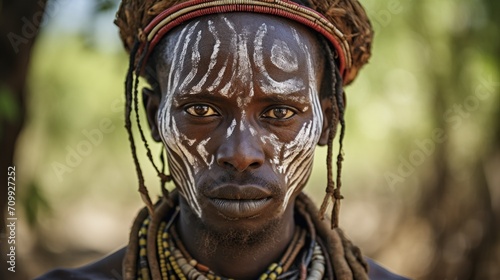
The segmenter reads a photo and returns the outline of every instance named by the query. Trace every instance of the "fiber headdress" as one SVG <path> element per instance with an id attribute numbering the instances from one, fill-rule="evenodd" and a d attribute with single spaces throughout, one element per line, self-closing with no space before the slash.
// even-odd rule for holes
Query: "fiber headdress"
<path id="1" fill-rule="evenodd" d="M 289 0 L 146 0 L 142 1 L 134 0 L 123 0 L 116 16 L 115 24 L 120 27 L 120 35 L 128 52 L 132 52 L 135 45 L 139 43 L 135 66 L 139 69 L 143 66 L 150 52 L 166 33 L 176 26 L 191 19 L 208 14 L 243 11 L 276 15 L 299 22 L 315 30 L 325 36 L 335 49 L 337 66 L 342 76 L 344 85 L 351 83 L 355 78 L 359 70 L 369 60 L 373 34 L 373 30 L 364 10 L 357 0 L 304 0 L 304 3 L 298 4 Z"/>

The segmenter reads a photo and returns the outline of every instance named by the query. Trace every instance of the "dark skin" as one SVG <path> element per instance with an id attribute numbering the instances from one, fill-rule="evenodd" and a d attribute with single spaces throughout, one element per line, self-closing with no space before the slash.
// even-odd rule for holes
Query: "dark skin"
<path id="1" fill-rule="evenodd" d="M 247 32 L 250 38 L 245 46 L 251 51 L 255 46 L 253 40 L 265 21 L 268 32 L 263 42 L 264 69 L 275 80 L 297 79 L 307 86 L 289 87 L 295 92 L 280 92 L 288 86 L 282 85 L 271 92 L 261 88 L 262 80 L 267 81 L 257 65 L 259 61 L 250 55 L 249 60 L 252 69 L 238 69 L 246 55 L 232 56 L 230 39 L 221 42 L 217 59 L 213 59 L 212 42 L 206 41 L 201 40 L 198 47 L 200 51 L 199 73 L 185 88 L 191 88 L 197 85 L 206 71 L 221 72 L 225 58 L 234 58 L 239 64 L 225 71 L 219 86 L 212 90 L 217 76 L 210 76 L 202 86 L 199 94 L 185 94 L 183 87 L 169 91 L 169 77 L 178 73 L 181 77 L 188 76 L 194 65 L 181 70 L 171 68 L 172 58 L 158 59 L 156 71 L 162 97 L 172 95 L 172 101 L 160 100 L 159 95 L 154 93 L 146 97 L 146 107 L 153 136 L 157 141 L 161 140 L 156 119 L 160 106 L 169 106 L 171 110 L 169 117 L 176 121 L 178 131 L 185 137 L 195 140 L 195 144 L 186 145 L 186 149 L 196 157 L 198 143 L 210 136 L 210 140 L 205 147 L 207 152 L 214 155 L 215 163 L 210 166 L 204 165 L 194 174 L 196 186 L 202 194 L 197 198 L 203 209 L 201 217 L 195 213 L 185 197 L 181 195 L 180 204 L 181 212 L 177 223 L 179 234 L 186 247 L 195 259 L 211 268 L 215 273 L 236 279 L 255 279 L 283 254 L 291 240 L 295 224 L 293 208 L 295 198 L 302 189 L 309 176 L 299 177 L 300 182 L 289 198 L 285 198 L 285 193 L 290 187 L 283 174 L 277 174 L 270 160 L 274 155 L 274 147 L 260 139 L 264 135 L 275 135 L 281 144 L 291 143 L 305 124 L 312 123 L 316 117 L 312 109 L 314 105 L 310 96 L 310 87 L 320 89 L 324 68 L 317 38 L 308 30 L 299 24 L 276 17 L 241 13 L 222 16 L 208 16 L 201 20 L 199 26 L 208 26 L 208 21 L 212 21 L 214 30 L 224 32 L 229 21 L 237 31 Z M 223 190 L 212 195 L 213 190 L 229 184 L 243 194 L 257 188 L 267 195 L 270 201 L 267 206 L 251 213 L 227 213 L 212 204 L 213 196 L 232 196 Z M 296 54 L 299 66 L 313 68 L 288 73 L 273 65 L 270 58 L 274 40 L 286 41 L 291 52 Z M 166 40 L 173 43 L 160 46 L 157 53 L 170 55 L 175 52 L 175 42 L 187 40 L 180 27 L 168 35 Z M 329 120 L 325 117 L 323 122 L 319 123 L 317 135 L 312 135 L 314 146 L 326 144 L 328 134 Z M 315 114 L 326 114 L 333 106 L 326 97 L 321 103 L 321 111 Z M 237 124 L 247 124 L 247 129 L 234 129 L 232 137 L 227 136 L 233 122 Z M 248 96 L 250 87 L 254 88 L 253 97 L 242 107 L 240 101 Z M 220 88 L 227 84 L 232 84 L 231 90 L 236 93 L 228 96 Z M 174 151 L 169 150 L 170 167 L 172 160 L 183 161 Z M 301 40 L 299 44 L 295 42 L 292 30 L 289 26 L 293 26 Z M 187 53 L 195 52 L 192 39 L 187 45 Z M 182 190 L 182 181 L 173 175 L 177 187 Z M 309 63 L 301 47 L 309 50 Z M 309 81 L 309 73 L 315 73 L 313 81 Z M 302 103 L 297 102 L 297 98 L 304 98 Z M 314 98 L 318 98 L 318 92 L 314 92 Z M 256 133 L 251 133 L 250 125 Z M 165 134 L 175 134 L 173 130 Z"/>
<path id="2" fill-rule="evenodd" d="M 212 56 L 215 41 L 200 40 L 197 46 L 200 53 L 197 76 L 184 88 L 193 88 L 200 84 L 200 93 L 187 92 L 181 87 L 173 87 L 169 84 L 176 73 L 186 78 L 194 67 L 192 60 L 183 68 L 177 63 L 183 46 L 191 54 L 196 44 L 195 39 L 177 47 L 175 43 L 158 44 L 154 58 L 155 78 L 159 85 L 156 91 L 144 91 L 144 102 L 153 138 L 159 142 L 166 142 L 170 166 L 178 165 L 187 170 L 177 173 L 171 171 L 175 185 L 180 191 L 180 212 L 176 226 L 181 239 L 192 256 L 218 274 L 238 279 L 256 279 L 265 271 L 269 264 L 280 259 L 291 240 L 295 223 L 293 215 L 294 200 L 308 181 L 309 173 L 294 177 L 295 185 L 285 176 L 294 170 L 286 168 L 284 161 L 272 162 L 277 158 L 274 144 L 261 140 L 263 135 L 276 140 L 275 144 L 288 144 L 292 151 L 294 141 L 311 143 L 309 147 L 299 147 L 303 150 L 312 149 L 317 145 L 327 145 L 329 124 L 327 117 L 318 122 L 319 114 L 328 116 L 332 106 L 330 99 L 318 97 L 329 95 L 319 93 L 323 81 L 324 55 L 313 32 L 299 24 L 274 16 L 239 13 L 222 16 L 207 16 L 200 19 L 200 27 L 211 24 L 215 30 L 227 30 L 229 21 L 237 31 L 245 30 L 250 39 L 246 44 L 249 54 L 254 53 L 259 32 L 264 21 L 268 32 L 262 41 L 263 67 L 259 68 L 259 57 L 248 56 L 249 67 L 237 67 L 245 61 L 237 58 L 237 63 L 222 72 L 224 57 L 243 57 L 243 52 L 236 55 L 231 50 L 230 36 L 221 36 L 219 57 Z M 56 270 L 39 279 L 118 279 L 124 254 L 124 249 L 94 263 L 74 270 Z M 295 53 L 300 70 L 292 71 L 283 66 L 272 49 L 287 50 L 275 38 L 287 43 L 290 53 Z M 369 260 L 371 279 L 403 279 L 388 272 Z M 195 166 L 191 181 L 198 192 L 197 196 L 189 197 L 183 174 L 188 174 L 190 166 Z M 182 26 L 169 33 L 165 42 L 187 41 Z M 300 80 L 296 87 L 265 87 L 270 78 L 276 81 Z M 175 134 L 191 144 L 181 146 L 187 150 L 182 156 L 178 154 L 179 146 L 171 147 Z M 206 83 L 201 84 L 202 76 L 210 71 L 223 74 L 218 87 L 214 87 L 218 76 L 209 74 Z M 301 138 L 298 133 L 308 124 L 318 131 Z M 230 83 L 232 95 L 219 88 Z M 295 159 L 305 163 L 308 159 L 301 154 Z M 165 117 L 172 120 L 167 127 L 163 126 Z M 291 26 L 299 36 L 300 44 L 295 38 Z M 252 99 L 245 99 L 250 91 L 252 87 Z M 278 167 L 283 167 L 287 172 L 280 173 Z M 299 168 L 312 168 L 300 163 Z M 160 113 L 168 107 L 168 114 Z M 263 68 L 270 75 L 263 75 Z M 205 155 L 213 155 L 213 161 Z M 177 58 L 174 68 L 170 67 Z M 306 49 L 310 56 L 303 54 Z M 312 110 L 316 103 L 317 111 Z"/>

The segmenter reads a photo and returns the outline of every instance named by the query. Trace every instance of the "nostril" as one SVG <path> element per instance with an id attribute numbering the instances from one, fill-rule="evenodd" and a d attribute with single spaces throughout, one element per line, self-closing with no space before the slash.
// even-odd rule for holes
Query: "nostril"
<path id="1" fill-rule="evenodd" d="M 233 161 L 229 160 L 227 161 L 222 161 L 222 166 L 229 169 L 233 169 L 239 172 L 246 171 L 244 170 L 251 169 L 255 169 L 259 168 L 262 164 L 262 163 L 258 161 L 254 161 L 250 163 L 243 161 L 245 160 Z"/>
<path id="2" fill-rule="evenodd" d="M 261 166 L 261 163 L 257 162 L 254 162 L 250 164 L 249 167 L 253 168 L 257 168 Z"/>
<path id="3" fill-rule="evenodd" d="M 248 169 L 258 169 L 263 165 L 265 158 L 264 152 L 258 142 L 253 139 L 247 138 L 243 138 L 243 136 L 236 137 L 232 137 L 229 141 L 225 142 L 218 148 L 216 156 L 216 161 L 218 165 L 229 170 L 235 170 L 239 172 L 242 172 Z"/>

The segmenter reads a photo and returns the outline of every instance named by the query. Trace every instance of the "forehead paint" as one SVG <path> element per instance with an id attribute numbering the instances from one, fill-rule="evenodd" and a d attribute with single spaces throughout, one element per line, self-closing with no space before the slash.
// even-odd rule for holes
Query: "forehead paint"
<path id="1" fill-rule="evenodd" d="M 295 77 L 286 80 L 281 82 L 274 80 L 269 74 L 266 69 L 264 64 L 263 45 L 263 39 L 267 32 L 267 28 L 266 24 L 262 24 L 258 30 L 254 42 L 254 46 L 255 50 L 254 55 L 254 61 L 260 72 L 264 77 L 259 85 L 261 89 L 264 93 L 275 93 L 284 94 L 292 92 L 297 92 L 305 88 L 303 81 Z"/>
<path id="2" fill-rule="evenodd" d="M 221 42 L 219 38 L 218 33 L 215 29 L 213 23 L 213 21 L 209 20 L 208 23 L 209 30 L 215 40 L 215 43 L 213 47 L 213 51 L 210 57 L 210 62 L 208 66 L 208 69 L 203 77 L 200 79 L 198 84 L 194 86 L 191 90 L 191 93 L 197 93 L 201 92 L 203 84 L 204 85 L 205 84 L 208 77 L 215 66 L 216 64 L 220 46 Z M 216 87 L 222 78 L 222 76 L 225 70 L 225 66 L 220 70 L 220 71 L 218 75 L 218 81 L 214 81 L 214 87 Z M 227 65 L 227 61 L 226 59 L 226 63 L 225 65 Z M 200 35 L 201 37 L 201 32 Z"/>
<path id="3" fill-rule="evenodd" d="M 238 33 L 233 23 L 223 16 L 225 30 L 217 29 L 211 20 L 206 26 L 195 20 L 181 30 L 172 52 L 165 55 L 170 66 L 166 83 L 166 91 L 158 115 L 160 134 L 168 150 L 172 175 L 178 184 L 180 191 L 196 214 L 201 218 L 202 212 L 198 199 L 197 183 L 195 177 L 206 166 L 210 170 L 216 159 L 206 148 L 212 137 L 204 139 L 190 139 L 178 128 L 175 118 L 171 111 L 175 102 L 173 91 L 178 95 L 198 93 L 204 90 L 210 92 L 214 91 L 229 98 L 237 94 L 241 116 L 232 120 L 226 131 L 226 138 L 231 137 L 239 124 L 239 132 L 248 129 L 253 137 L 258 137 L 266 147 L 272 150 L 269 161 L 276 173 L 284 176 L 287 189 L 282 209 L 286 208 L 290 198 L 297 188 L 303 184 L 310 174 L 314 149 L 321 132 L 322 114 L 315 82 L 316 75 L 311 56 L 295 29 L 290 27 L 296 42 L 287 42 L 277 39 L 272 40 L 270 63 L 279 70 L 289 73 L 299 71 L 299 57 L 305 57 L 306 64 L 301 71 L 307 72 L 307 80 L 295 77 L 282 81 L 277 81 L 272 78 L 264 64 L 264 40 L 268 34 L 267 24 L 262 24 L 254 34 L 245 27 Z M 303 109 L 303 113 L 312 108 L 313 119 L 303 124 L 295 139 L 285 142 L 276 135 L 269 132 L 259 136 L 256 129 L 250 125 L 245 109 L 255 93 L 254 82 L 264 94 L 285 94 L 307 90 L 307 96 L 286 97 L 306 105 Z M 205 69 L 201 69 L 200 64 L 201 56 L 199 43 L 207 37 L 215 41 L 208 65 Z M 221 52 L 221 38 L 228 42 L 227 51 Z M 297 44 L 300 50 L 298 54 L 290 48 L 290 43 Z M 259 80 L 255 79 L 252 64 L 258 68 Z M 249 43 L 253 44 L 254 54 L 249 55 Z M 219 64 L 219 72 L 211 74 Z M 223 77 L 227 80 L 227 84 L 222 84 Z"/>
<path id="4" fill-rule="evenodd" d="M 271 51 L 271 61 L 276 67 L 285 72 L 293 72 L 298 70 L 298 62 L 297 55 L 291 51 L 286 42 L 281 40 L 275 39 L 272 46 Z"/>
<path id="5" fill-rule="evenodd" d="M 235 53 L 235 49 L 237 48 L 237 40 L 238 36 L 233 24 L 225 17 L 223 17 L 224 22 L 230 31 L 225 33 L 226 38 L 229 38 L 229 49 L 231 53 Z M 233 76 L 227 84 L 222 87 L 218 92 L 227 97 L 231 97 L 233 92 L 231 90 L 232 81 L 234 77 L 234 70 L 233 71 Z M 231 66 L 231 70 L 236 68 L 237 59 L 233 58 Z"/>
<path id="6" fill-rule="evenodd" d="M 191 56 L 191 71 L 188 73 L 183 82 L 180 86 L 181 89 L 185 89 L 189 83 L 193 80 L 196 75 L 198 71 L 198 67 L 200 60 L 199 43 L 201 39 L 201 31 L 200 29 L 197 33 L 196 39 L 193 46 Z M 196 25 L 192 27 L 193 30 L 196 26 Z M 188 48 L 185 46 L 184 51 Z M 185 61 L 184 59 L 183 62 Z"/>

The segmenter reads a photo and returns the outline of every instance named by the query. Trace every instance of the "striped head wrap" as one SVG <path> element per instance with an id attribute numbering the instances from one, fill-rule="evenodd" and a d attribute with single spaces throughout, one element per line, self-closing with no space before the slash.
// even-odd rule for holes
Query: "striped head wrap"
<path id="1" fill-rule="evenodd" d="M 228 12 L 252 12 L 280 16 L 301 23 L 322 34 L 331 44 L 335 51 L 336 57 L 336 64 L 342 76 L 344 85 L 351 83 L 355 78 L 359 70 L 369 60 L 373 33 L 370 22 L 361 4 L 356 0 L 307 0 L 303 3 L 299 3 L 300 0 L 293 2 L 289 0 L 153 0 L 123 0 L 117 13 L 115 23 L 120 29 L 120 35 L 127 51 L 135 56 L 136 69 L 142 69 L 149 55 L 160 40 L 173 28 L 191 19 L 205 15 Z M 134 46 L 138 47 L 138 52 L 132 51 Z"/>

